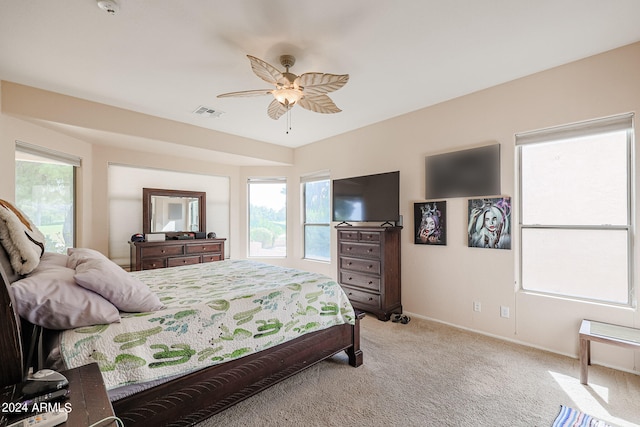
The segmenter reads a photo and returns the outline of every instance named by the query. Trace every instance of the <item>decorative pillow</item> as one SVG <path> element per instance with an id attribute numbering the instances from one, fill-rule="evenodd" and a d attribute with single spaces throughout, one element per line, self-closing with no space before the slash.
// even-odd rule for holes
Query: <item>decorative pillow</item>
<path id="1" fill-rule="evenodd" d="M 66 266 L 69 268 L 75 269 L 78 265 L 85 261 L 90 259 L 94 259 L 109 260 L 105 255 L 98 251 L 93 249 L 85 248 L 68 248 L 67 253 L 69 257 Z"/>
<path id="2" fill-rule="evenodd" d="M 15 272 L 21 275 L 25 275 L 33 271 L 38 265 L 45 248 L 45 237 L 29 219 L 19 209 L 9 202 L 0 199 L 0 242 L 4 247 L 10 258 L 12 266 Z"/>
<path id="3" fill-rule="evenodd" d="M 150 290 L 148 286 L 135 277 L 131 275 L 109 259 L 94 258 L 82 260 L 76 267 L 75 282 L 81 286 L 99 294 L 108 300 L 119 309 L 126 312 L 145 312 L 154 311 L 164 308 L 157 295 Z"/>
<path id="4" fill-rule="evenodd" d="M 32 323 L 46 328 L 59 330 L 98 324 L 107 324 L 121 321 L 119 311 L 115 306 L 101 296 L 78 285 L 74 279 L 75 270 L 61 266 L 50 265 L 39 267 L 28 276 L 13 283 L 11 287 L 19 315 Z"/>

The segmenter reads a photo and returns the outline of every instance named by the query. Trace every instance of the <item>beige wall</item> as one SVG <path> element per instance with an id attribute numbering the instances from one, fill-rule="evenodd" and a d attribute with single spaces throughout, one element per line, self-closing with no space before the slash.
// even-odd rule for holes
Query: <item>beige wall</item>
<path id="1" fill-rule="evenodd" d="M 405 311 L 417 316 L 430 318 L 561 353 L 576 356 L 578 349 L 578 330 L 581 319 L 590 318 L 640 327 L 640 317 L 637 308 L 623 308 L 540 296 L 518 291 L 517 275 L 517 232 L 512 250 L 484 250 L 466 247 L 466 198 L 447 199 L 448 238 L 447 247 L 413 245 L 413 203 L 424 201 L 424 156 L 496 141 L 501 144 L 501 185 L 503 194 L 514 197 L 516 188 L 514 134 L 520 132 L 622 113 L 640 111 L 640 43 L 511 82 L 297 149 L 294 163 L 298 174 L 308 173 L 318 169 L 330 169 L 333 178 L 397 170 L 401 170 L 401 213 L 405 219 L 402 237 L 402 300 Z M 640 372 L 640 352 L 594 344 L 593 357 L 597 362 Z M 500 306 L 509 306 L 510 319 L 500 318 Z M 480 313 L 472 311 L 473 301 L 480 301 L 483 309 Z M 637 285 L 633 297 L 638 300 L 639 292 Z M 335 265 L 330 272 L 335 276 Z"/>
<path id="2" fill-rule="evenodd" d="M 56 98 L 52 94 L 3 82 L 0 125 L 0 198 L 13 199 L 13 144 L 15 139 L 59 149 L 87 159 L 83 164 L 81 204 L 83 212 L 81 244 L 107 251 L 108 225 L 106 200 L 107 166 L 109 162 L 205 173 L 213 168 L 231 177 L 231 258 L 243 258 L 246 254 L 246 177 L 285 175 L 290 183 L 288 202 L 288 258 L 277 263 L 322 272 L 336 278 L 336 262 L 322 263 L 302 260 L 299 176 L 328 169 L 334 178 L 397 170 L 401 171 L 401 213 L 404 217 L 402 252 L 403 305 L 406 312 L 568 355 L 577 356 L 579 322 L 586 317 L 640 327 L 640 316 L 636 308 L 623 308 L 538 296 L 518 291 L 517 274 L 517 233 L 512 250 L 485 250 L 468 248 L 466 244 L 466 198 L 447 199 L 448 243 L 445 247 L 413 245 L 413 203 L 424 200 L 424 159 L 426 155 L 470 147 L 496 141 L 501 144 L 501 182 L 503 195 L 516 196 L 514 133 L 639 110 L 640 104 L 640 42 L 629 46 L 456 99 L 294 150 L 285 150 L 254 142 L 258 154 L 236 153 L 242 156 L 264 158 L 279 166 L 257 167 L 252 162 L 231 164 L 220 161 L 213 153 L 211 161 L 182 158 L 163 154 L 149 155 L 121 147 L 110 147 L 85 138 L 69 137 L 62 130 L 52 131 L 47 123 L 32 124 L 26 119 L 53 120 L 72 126 L 97 126 L 94 115 L 83 112 L 79 121 L 73 117 L 79 108 L 95 108 L 94 113 L 107 114 L 127 122 L 126 126 L 110 120 L 100 122 L 101 138 L 110 140 L 109 131 L 119 140 L 124 133 L 137 148 L 138 137 L 153 141 L 159 134 L 146 132 L 146 127 L 160 119 L 125 114 L 120 110 L 62 99 L 67 115 L 57 112 L 55 116 L 41 109 L 31 110 L 33 103 Z M 640 373 L 640 352 L 594 344 L 593 356 L 594 362 Z M 233 148 L 224 135 L 199 131 L 162 121 L 162 127 L 169 126 L 169 144 L 184 134 L 193 135 L 200 145 L 211 139 L 216 149 L 233 154 Z M 511 314 L 509 319 L 499 317 L 499 306 L 509 306 Z M 472 312 L 473 300 L 482 302 L 482 312 Z M 333 230 L 332 253 L 336 252 L 335 234 Z M 637 286 L 633 296 L 637 300 L 640 292 Z"/>

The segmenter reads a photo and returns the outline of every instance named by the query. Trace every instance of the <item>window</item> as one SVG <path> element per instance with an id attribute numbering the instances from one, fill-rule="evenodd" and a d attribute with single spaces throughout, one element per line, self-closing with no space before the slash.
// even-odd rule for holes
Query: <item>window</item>
<path id="1" fill-rule="evenodd" d="M 66 253 L 66 249 L 75 245 L 75 167 L 79 167 L 81 159 L 18 141 L 16 141 L 16 204 L 33 222 L 44 235 L 46 240 L 45 250 L 51 252 Z"/>
<path id="2" fill-rule="evenodd" d="M 302 188 L 304 208 L 303 213 L 304 243 L 304 258 L 308 259 L 324 261 L 330 261 L 330 223 L 331 219 L 330 210 L 330 182 L 327 177 L 316 177 L 312 178 L 303 178 Z"/>
<path id="3" fill-rule="evenodd" d="M 522 289 L 537 292 L 624 305 L 631 304 L 632 264 L 632 219 L 631 209 L 633 126 L 633 115 L 625 115 L 516 135 L 519 159 L 520 243 L 520 279 Z"/>
<path id="4" fill-rule="evenodd" d="M 267 179 L 252 179 L 248 180 L 249 206 L 249 257 L 286 257 L 286 180 L 277 178 Z"/>

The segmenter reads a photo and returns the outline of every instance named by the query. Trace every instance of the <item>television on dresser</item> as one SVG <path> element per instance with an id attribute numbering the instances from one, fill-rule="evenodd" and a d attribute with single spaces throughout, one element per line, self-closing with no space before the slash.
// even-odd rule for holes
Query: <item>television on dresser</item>
<path id="1" fill-rule="evenodd" d="M 369 222 L 396 223 L 400 220 L 399 207 L 399 171 L 390 172 L 332 180 L 332 220 L 339 223 L 360 222 Z"/>

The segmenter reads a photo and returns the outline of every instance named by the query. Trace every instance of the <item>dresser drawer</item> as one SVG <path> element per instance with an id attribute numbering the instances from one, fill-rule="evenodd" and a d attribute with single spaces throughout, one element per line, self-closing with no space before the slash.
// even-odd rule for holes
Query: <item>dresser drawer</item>
<path id="1" fill-rule="evenodd" d="M 345 269 L 372 274 L 380 274 L 381 268 L 380 261 L 373 259 L 369 260 L 369 259 L 356 258 L 340 257 L 340 268 Z"/>
<path id="2" fill-rule="evenodd" d="M 200 262 L 200 256 L 192 256 L 190 257 L 183 257 L 169 258 L 167 261 L 167 265 L 168 267 L 172 267 L 184 265 L 199 264 Z"/>
<path id="3" fill-rule="evenodd" d="M 369 276 L 352 272 L 351 271 L 341 270 L 340 273 L 340 283 L 369 289 L 378 292 L 380 291 L 380 278 L 373 276 Z"/>
<path id="4" fill-rule="evenodd" d="M 217 254 L 206 254 L 202 255 L 202 260 L 201 260 L 203 263 L 219 261 L 223 260 L 223 256 L 222 252 Z"/>
<path id="5" fill-rule="evenodd" d="M 339 236 L 338 237 L 340 241 L 358 241 L 359 237 L 359 232 L 357 231 L 346 231 L 339 230 L 338 232 Z"/>
<path id="6" fill-rule="evenodd" d="M 381 238 L 381 233 L 379 232 L 375 232 L 361 231 L 359 234 L 359 241 L 364 242 L 376 242 L 376 243 L 380 242 Z"/>
<path id="7" fill-rule="evenodd" d="M 204 243 L 200 244 L 186 244 L 186 253 L 189 254 L 197 253 L 214 252 L 222 252 L 222 243 Z"/>
<path id="8" fill-rule="evenodd" d="M 141 261 L 142 266 L 142 270 L 154 269 L 161 268 L 165 268 L 166 266 L 166 259 L 164 258 L 151 258 L 149 259 L 145 259 Z"/>
<path id="9" fill-rule="evenodd" d="M 376 294 L 370 293 L 349 288 L 344 288 L 344 290 L 350 300 L 354 302 L 366 305 L 377 308 L 380 306 L 380 296 Z"/>
<path id="10" fill-rule="evenodd" d="M 184 252 L 184 245 L 163 245 L 161 246 L 157 246 L 145 247 L 141 249 L 141 258 L 159 257 L 167 256 L 182 255 Z"/>
<path id="11" fill-rule="evenodd" d="M 344 243 L 340 243 L 339 251 L 340 255 L 345 255 L 350 256 L 361 257 L 380 258 L 380 246 L 373 244 L 365 244 L 346 242 L 342 242 Z"/>

